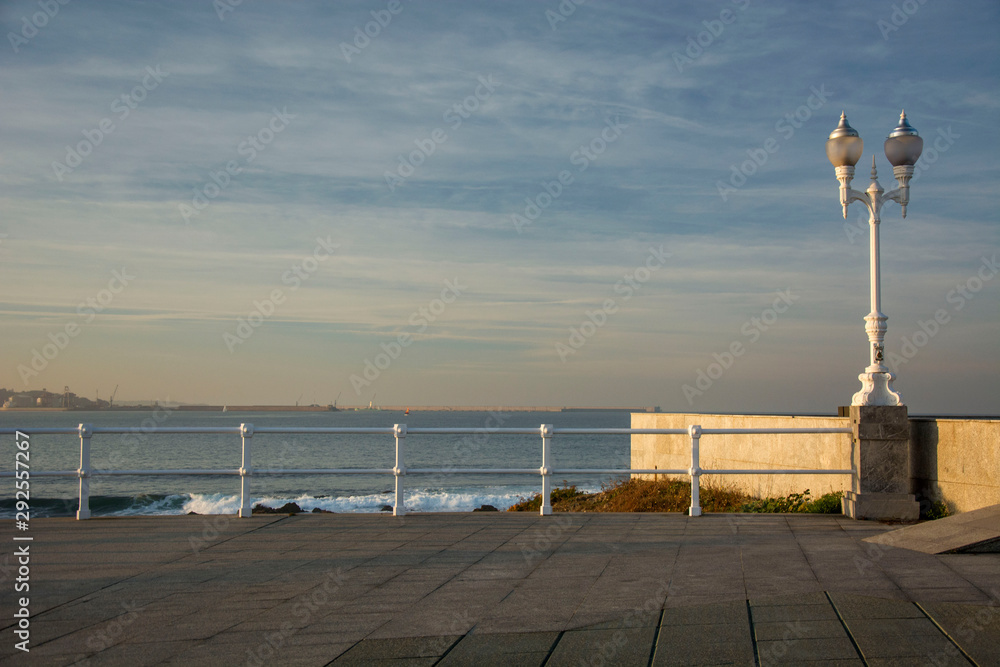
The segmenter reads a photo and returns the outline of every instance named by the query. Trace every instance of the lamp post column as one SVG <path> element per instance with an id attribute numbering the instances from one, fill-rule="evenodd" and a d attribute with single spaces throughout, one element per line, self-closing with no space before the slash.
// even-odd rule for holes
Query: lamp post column
<path id="1" fill-rule="evenodd" d="M 891 386 L 895 377 L 884 364 L 884 341 L 887 330 L 887 317 L 881 310 L 880 237 L 880 208 L 888 199 L 877 180 L 877 173 L 873 159 L 871 176 L 872 180 L 863 200 L 870 212 L 870 267 L 871 311 L 865 318 L 865 328 L 869 341 L 870 363 L 859 377 L 863 387 L 852 398 L 852 405 L 903 406 L 902 397 Z"/>

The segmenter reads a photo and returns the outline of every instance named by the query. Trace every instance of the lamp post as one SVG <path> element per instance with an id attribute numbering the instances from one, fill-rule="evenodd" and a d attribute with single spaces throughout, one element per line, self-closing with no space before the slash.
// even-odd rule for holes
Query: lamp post
<path id="1" fill-rule="evenodd" d="M 879 236 L 880 212 L 883 205 L 890 200 L 899 203 L 905 219 L 909 196 L 909 184 L 914 172 L 914 166 L 922 151 L 923 140 L 909 123 L 903 111 L 897 126 L 885 141 L 884 149 L 899 187 L 886 193 L 878 182 L 874 155 L 872 160 L 871 183 L 865 192 L 850 188 L 856 165 L 862 155 L 863 141 L 856 130 L 847 123 L 846 115 L 842 113 L 838 127 L 830 134 L 826 146 L 827 156 L 835 168 L 837 178 L 840 183 L 840 202 L 846 219 L 849 203 L 860 200 L 869 210 L 870 240 L 871 311 L 864 319 L 870 346 L 870 365 L 858 376 L 863 388 L 853 395 L 852 406 L 903 406 L 901 397 L 891 386 L 895 377 L 884 364 L 884 344 L 887 317 L 881 312 Z"/>

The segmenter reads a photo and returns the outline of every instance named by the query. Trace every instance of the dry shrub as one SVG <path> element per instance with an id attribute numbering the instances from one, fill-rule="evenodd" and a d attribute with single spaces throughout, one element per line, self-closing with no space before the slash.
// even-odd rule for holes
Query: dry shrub
<path id="1" fill-rule="evenodd" d="M 604 485 L 599 493 L 587 494 L 568 484 L 552 490 L 550 500 L 553 510 L 559 512 L 687 512 L 691 503 L 690 482 L 678 480 L 648 480 L 632 478 Z M 704 512 L 818 512 L 839 513 L 839 494 L 828 494 L 815 501 L 809 501 L 808 490 L 803 494 L 792 494 L 785 498 L 760 499 L 744 492 L 711 483 L 701 483 L 700 488 L 700 504 Z M 540 511 L 541 495 L 536 493 L 532 498 L 524 498 L 507 511 Z"/>

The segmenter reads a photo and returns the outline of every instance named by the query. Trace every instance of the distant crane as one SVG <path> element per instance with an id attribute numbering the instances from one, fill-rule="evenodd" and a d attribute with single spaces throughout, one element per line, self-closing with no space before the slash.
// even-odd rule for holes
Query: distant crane
<path id="1" fill-rule="evenodd" d="M 335 399 L 334 403 L 333 401 L 333 406 L 335 410 L 337 407 L 337 403 L 341 394 L 342 394 L 342 390 Z"/>
<path id="2" fill-rule="evenodd" d="M 113 401 L 117 392 L 119 386 L 117 383 L 116 386 L 112 394 L 109 399 L 109 408 L 110 410 L 113 406 Z"/>
<path id="3" fill-rule="evenodd" d="M 300 399 L 301 400 L 303 393 L 300 393 L 300 396 L 296 399 L 295 404 L 296 408 L 299 404 Z"/>

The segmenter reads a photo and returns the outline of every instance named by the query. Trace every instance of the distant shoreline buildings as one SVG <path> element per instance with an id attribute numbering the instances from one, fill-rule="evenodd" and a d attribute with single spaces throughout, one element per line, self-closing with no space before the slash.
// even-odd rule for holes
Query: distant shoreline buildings
<path id="1" fill-rule="evenodd" d="M 79 396 L 69 390 L 68 386 L 60 393 L 51 392 L 46 389 L 20 392 L 0 387 L 0 406 L 4 409 L 72 409 L 85 410 L 106 409 L 112 406 L 111 401 L 93 400 Z"/>
<path id="2" fill-rule="evenodd" d="M 168 407 L 171 411 L 192 412 L 349 412 L 360 411 L 405 412 L 409 411 L 432 412 L 601 412 L 660 413 L 660 406 L 617 407 L 613 406 L 450 406 L 393 405 L 373 407 L 369 405 L 349 406 L 325 405 L 247 405 L 225 404 L 173 404 Z M 67 411 L 118 410 L 124 411 L 152 410 L 164 407 L 159 401 L 132 401 L 116 403 L 100 399 L 92 400 L 73 393 L 66 387 L 62 393 L 51 392 L 46 389 L 20 392 L 0 387 L 0 410 L 34 410 Z"/>

